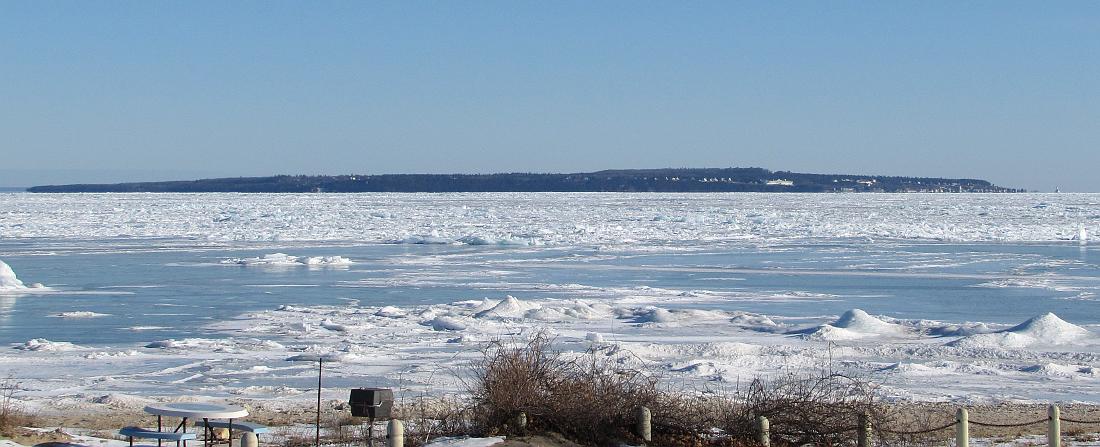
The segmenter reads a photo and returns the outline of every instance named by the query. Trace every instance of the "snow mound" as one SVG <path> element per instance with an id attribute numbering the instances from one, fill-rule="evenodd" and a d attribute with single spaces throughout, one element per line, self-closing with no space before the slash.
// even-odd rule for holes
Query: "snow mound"
<path id="1" fill-rule="evenodd" d="M 17 349 L 25 351 L 44 352 L 54 352 L 71 351 L 81 349 L 80 347 L 69 342 L 56 342 L 41 338 L 37 338 L 26 341 L 22 344 L 15 347 Z"/>
<path id="2" fill-rule="evenodd" d="M 473 316 L 476 318 L 522 318 L 530 311 L 541 307 L 536 304 L 523 302 L 510 295 L 490 308 L 478 312 Z"/>
<path id="3" fill-rule="evenodd" d="M 873 335 L 873 334 L 864 333 L 837 327 L 827 324 L 818 327 L 810 332 L 804 333 L 800 336 L 806 340 L 825 341 L 839 341 L 858 340 Z"/>
<path id="4" fill-rule="evenodd" d="M 853 309 L 846 312 L 835 322 L 832 325 L 836 327 L 869 334 L 879 334 L 886 335 L 906 332 L 906 328 L 898 324 L 887 322 L 875 317 L 860 309 Z"/>
<path id="5" fill-rule="evenodd" d="M 907 328 L 899 324 L 888 322 L 873 316 L 860 309 L 853 309 L 846 312 L 833 323 L 823 325 L 802 333 L 803 338 L 812 340 L 831 341 L 853 340 L 875 336 L 884 336 L 893 337 L 905 335 L 909 332 Z"/>
<path id="6" fill-rule="evenodd" d="M 968 336 L 948 343 L 948 346 L 967 348 L 1025 348 L 1033 346 L 1050 345 L 1067 345 L 1081 342 L 1095 337 L 1091 331 L 1063 320 L 1052 313 L 1047 313 L 1032 318 L 1016 326 L 1002 331 Z"/>
<path id="7" fill-rule="evenodd" d="M 731 324 L 738 327 L 750 330 L 762 332 L 777 332 L 782 330 L 782 326 L 767 316 L 756 314 L 743 313 L 735 316 L 730 319 Z"/>
<path id="8" fill-rule="evenodd" d="M 466 329 L 467 325 L 457 318 L 446 316 L 438 316 L 427 323 L 436 331 L 461 331 Z"/>
<path id="9" fill-rule="evenodd" d="M 220 261 L 224 264 L 251 266 L 343 266 L 354 264 L 350 259 L 339 256 L 324 256 L 302 257 L 290 255 L 282 253 L 273 253 L 260 257 L 238 258 L 231 258 Z"/>

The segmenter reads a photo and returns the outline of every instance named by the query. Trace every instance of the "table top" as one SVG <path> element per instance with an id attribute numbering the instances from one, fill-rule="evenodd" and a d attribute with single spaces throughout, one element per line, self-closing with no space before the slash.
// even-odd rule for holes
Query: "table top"
<path id="1" fill-rule="evenodd" d="M 164 403 L 148 405 L 144 409 L 145 412 L 156 415 L 167 416 L 192 418 L 221 419 L 228 419 L 245 417 L 249 413 L 243 408 L 234 406 L 211 403 L 175 402 L 173 403 Z"/>

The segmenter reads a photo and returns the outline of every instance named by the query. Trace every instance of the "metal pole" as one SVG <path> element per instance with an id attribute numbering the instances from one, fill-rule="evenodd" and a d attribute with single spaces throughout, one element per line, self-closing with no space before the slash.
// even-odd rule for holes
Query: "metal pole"
<path id="1" fill-rule="evenodd" d="M 375 419 L 372 417 L 369 418 L 368 433 L 368 447 L 374 447 L 373 430 L 375 423 Z M 387 438 L 389 436 L 387 433 Z"/>
<path id="2" fill-rule="evenodd" d="M 320 447 L 320 429 L 321 407 L 321 392 L 322 386 L 321 377 L 323 361 L 323 357 L 318 357 L 318 379 L 317 402 L 317 409 L 315 427 L 315 446 Z"/>

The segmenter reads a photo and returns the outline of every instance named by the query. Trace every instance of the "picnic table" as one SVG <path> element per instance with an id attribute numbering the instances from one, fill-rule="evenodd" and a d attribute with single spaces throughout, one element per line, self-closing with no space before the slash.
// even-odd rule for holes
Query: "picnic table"
<path id="1" fill-rule="evenodd" d="M 227 428 L 229 432 L 228 443 L 232 447 L 233 432 L 234 428 L 248 430 L 249 424 L 233 423 L 233 419 L 242 418 L 248 415 L 248 411 L 241 407 L 210 403 L 174 402 L 149 405 L 144 408 L 145 412 L 157 416 L 157 432 L 164 432 L 162 418 L 166 416 L 182 418 L 182 422 L 175 428 L 174 433 L 186 433 L 188 419 L 194 420 L 197 427 L 200 418 L 204 429 L 204 444 L 208 446 L 213 445 L 214 435 L 213 429 L 217 427 Z M 226 419 L 228 423 L 211 422 L 210 419 Z M 163 439 L 158 438 L 158 447 Z"/>

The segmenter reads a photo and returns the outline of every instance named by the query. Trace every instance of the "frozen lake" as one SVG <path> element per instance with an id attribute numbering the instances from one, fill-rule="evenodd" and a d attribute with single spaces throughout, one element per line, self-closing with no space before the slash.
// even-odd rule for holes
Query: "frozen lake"
<path id="1" fill-rule="evenodd" d="M 739 381 L 794 369 L 846 368 L 875 378 L 892 398 L 925 400 L 1062 400 L 1095 402 L 1100 378 L 1100 252 L 1080 237 L 1100 233 L 1100 195 L 672 194 L 457 194 L 251 195 L 229 194 L 0 194 L 0 257 L 25 284 L 42 283 L 46 288 L 0 288 L 0 345 L 0 373 L 20 379 L 28 399 L 94 406 L 146 396 L 192 394 L 266 399 L 300 397 L 310 385 L 310 365 L 285 360 L 304 353 L 332 358 L 331 386 L 386 384 L 411 392 L 461 391 L 451 375 L 487 340 L 543 329 L 557 334 L 561 347 L 636 365 L 677 381 L 735 387 Z"/>

